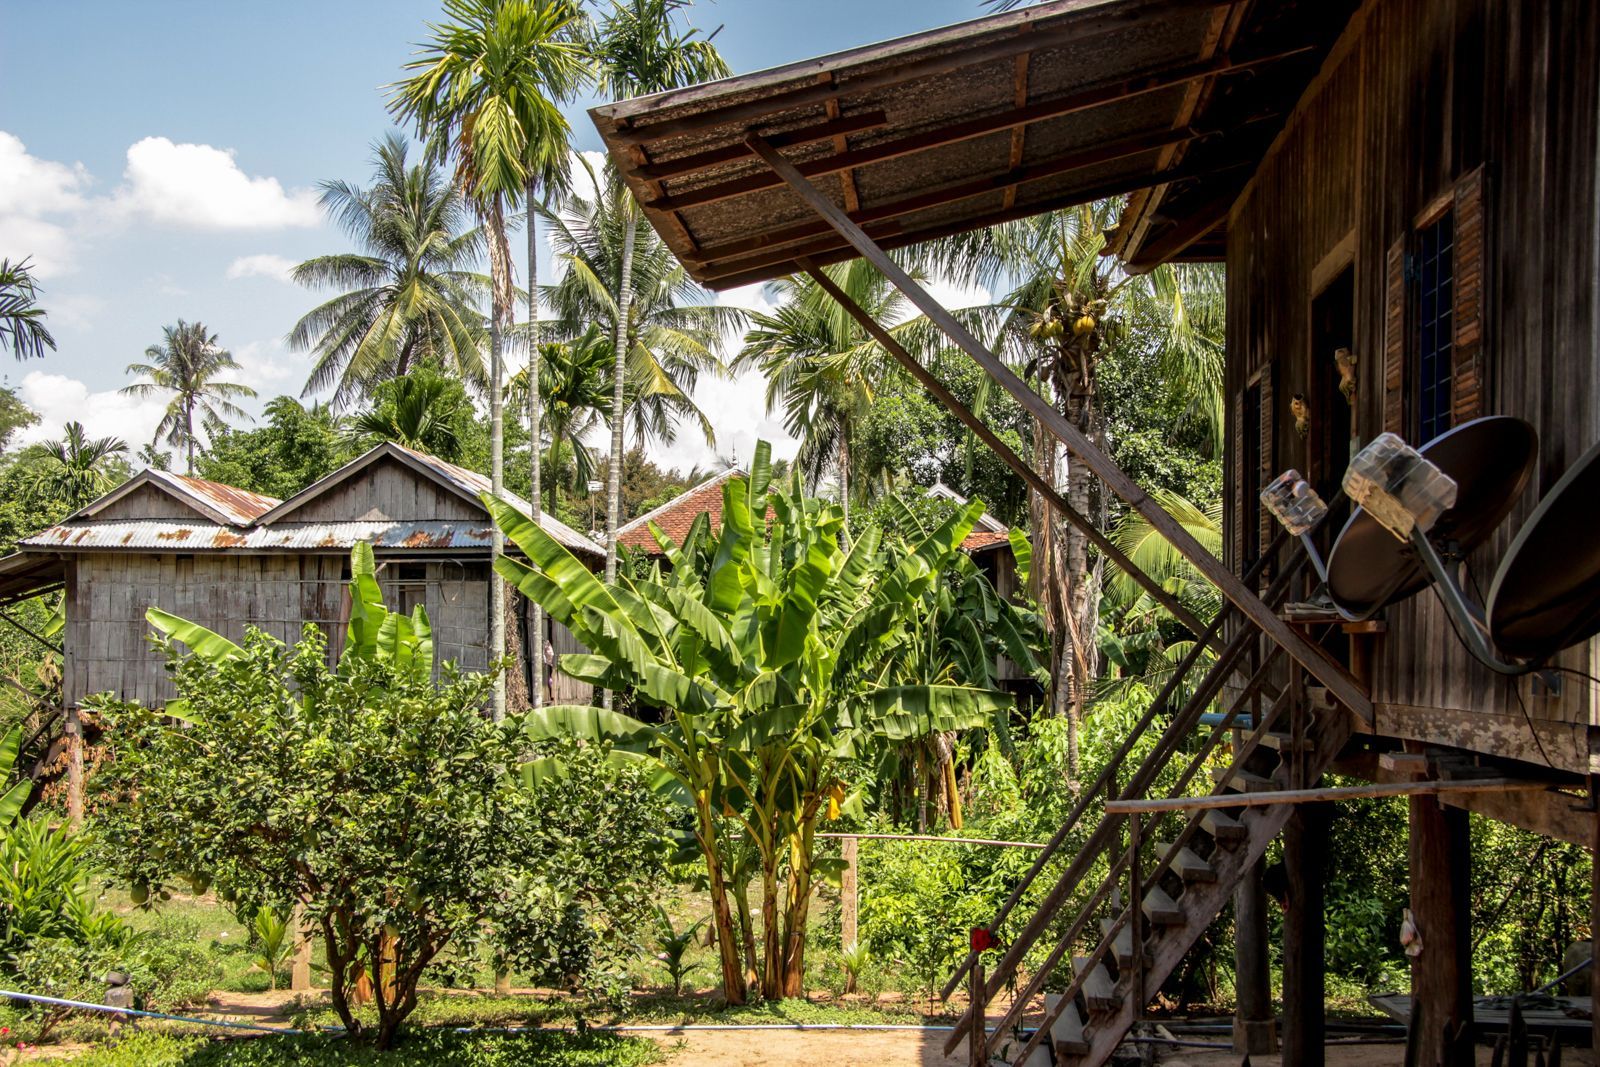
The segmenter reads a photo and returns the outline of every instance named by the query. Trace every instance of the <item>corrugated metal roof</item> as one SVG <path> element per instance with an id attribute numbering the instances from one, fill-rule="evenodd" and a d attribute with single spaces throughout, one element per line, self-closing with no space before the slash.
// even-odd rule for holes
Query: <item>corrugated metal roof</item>
<path id="1" fill-rule="evenodd" d="M 151 470 L 152 475 L 156 475 L 167 481 L 177 483 L 194 495 L 204 499 L 239 525 L 248 525 L 280 502 L 278 498 L 260 494 L 222 483 L 186 476 Z"/>
<path id="2" fill-rule="evenodd" d="M 361 540 L 380 550 L 489 550 L 493 533 L 486 517 L 483 523 L 370 520 L 306 523 L 288 522 L 242 529 L 213 523 L 152 520 L 63 523 L 22 539 L 18 545 L 28 548 L 77 550 L 152 550 L 178 552 L 237 550 L 252 552 L 346 551 Z M 547 515 L 542 524 L 550 535 L 572 551 L 603 556 L 603 548 Z"/>

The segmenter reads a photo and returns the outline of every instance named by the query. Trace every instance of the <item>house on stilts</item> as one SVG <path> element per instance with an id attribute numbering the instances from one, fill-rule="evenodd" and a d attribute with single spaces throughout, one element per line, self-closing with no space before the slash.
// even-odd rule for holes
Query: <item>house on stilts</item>
<path id="1" fill-rule="evenodd" d="M 1196 649 L 1141 723 L 1151 755 L 1121 758 L 1090 788 L 1028 877 L 1046 886 L 1041 910 L 1020 909 L 1021 886 L 987 928 L 1002 947 L 969 956 L 944 989 L 973 992 L 946 1050 L 969 1047 L 975 1064 L 1006 1045 L 1019 1065 L 1046 1043 L 1064 1064 L 1106 1064 L 1189 948 L 1230 902 L 1239 930 L 1237 1048 L 1261 1053 L 1281 1040 L 1286 1062 L 1311 1067 L 1323 1061 L 1322 815 L 1330 770 L 1367 780 L 1355 795 L 1409 795 L 1411 910 L 1422 944 L 1403 1005 L 1418 1065 L 1472 1063 L 1468 810 L 1594 849 L 1600 736 L 1594 687 L 1599 488 L 1592 485 L 1600 412 L 1600 5 L 1561 0 L 1056 0 L 784 67 L 593 109 L 611 156 L 657 231 L 699 282 L 719 289 L 807 272 L 1070 522 L 1086 522 L 822 272 L 826 265 L 865 256 L 1112 492 L 1149 518 L 1224 594 L 1217 620 L 1192 620 Z M 884 253 L 896 248 L 1113 195 L 1128 198 L 1106 247 L 1131 272 L 1185 259 L 1227 264 L 1226 558 L 1217 560 Z M 1439 521 L 1355 508 L 1340 490 L 1350 461 L 1386 432 L 1404 439 L 1451 480 Z M 1262 856 L 1281 835 L 1289 880 L 1281 1032 L 1269 1000 Z M 1302 538 L 1281 533 L 1259 498 L 1277 474 L 1292 467 L 1327 508 Z M 1030 1041 L 1011 1045 L 1012 1026 L 1048 980 L 1063 988 Z"/>

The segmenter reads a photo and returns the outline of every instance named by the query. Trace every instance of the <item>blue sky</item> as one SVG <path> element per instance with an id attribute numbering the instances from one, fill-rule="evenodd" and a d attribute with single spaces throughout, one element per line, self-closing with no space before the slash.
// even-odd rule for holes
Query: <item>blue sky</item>
<path id="1" fill-rule="evenodd" d="M 114 433 L 142 445 L 158 417 L 158 404 L 118 396 L 126 368 L 177 318 L 204 321 L 243 364 L 242 378 L 263 396 L 301 392 L 307 361 L 287 350 L 282 337 L 319 296 L 285 280 L 284 265 L 347 246 L 315 208 L 316 182 L 333 177 L 366 183 L 371 143 L 390 127 L 380 86 L 392 81 L 441 6 L 436 0 L 241 3 L 0 0 L 0 257 L 34 257 L 59 349 L 42 360 L 0 367 L 0 372 L 45 419 L 26 439 L 58 435 L 61 422 L 78 417 L 96 434 Z M 691 14 L 698 27 L 723 26 L 715 41 L 736 72 L 745 72 L 982 15 L 979 0 L 700 0 Z M 720 452 L 747 457 L 758 434 L 786 443 L 778 416 L 763 417 L 758 381 L 708 383 L 700 398 L 722 435 Z M 686 436 L 657 457 L 675 465 L 714 459 L 697 436 Z M 598 149 L 598 139 L 581 102 L 571 109 L 577 150 Z M 759 291 L 727 298 L 759 305 Z"/>

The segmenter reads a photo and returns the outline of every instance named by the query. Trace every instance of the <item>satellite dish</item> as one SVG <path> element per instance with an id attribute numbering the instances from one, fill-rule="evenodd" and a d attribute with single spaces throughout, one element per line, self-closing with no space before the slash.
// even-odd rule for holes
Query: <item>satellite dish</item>
<path id="1" fill-rule="evenodd" d="M 1418 451 L 1458 484 L 1456 504 L 1442 513 L 1428 535 L 1437 543 L 1453 543 L 1462 555 L 1483 543 L 1507 516 L 1524 489 L 1537 454 L 1537 434 L 1529 423 L 1509 416 L 1490 416 L 1466 422 L 1433 439 Z M 1332 601 L 1350 618 L 1363 619 L 1426 588 L 1432 579 L 1411 545 L 1398 539 L 1364 509 L 1355 510 L 1337 539 L 1327 564 L 1327 588 Z"/>
<path id="2" fill-rule="evenodd" d="M 1600 447 L 1597 443 L 1572 466 L 1542 500 L 1512 542 L 1491 585 L 1486 612 L 1490 639 L 1501 652 L 1539 662 L 1560 650 L 1600 633 L 1600 514 Z"/>

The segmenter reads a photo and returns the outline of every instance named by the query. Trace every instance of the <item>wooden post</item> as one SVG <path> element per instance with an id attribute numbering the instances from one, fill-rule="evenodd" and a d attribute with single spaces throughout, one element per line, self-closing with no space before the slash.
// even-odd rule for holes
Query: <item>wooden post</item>
<path id="1" fill-rule="evenodd" d="M 1233 1027 L 1233 1049 L 1240 1054 L 1260 1055 L 1277 1052 L 1276 1025 L 1271 998 L 1267 899 L 1264 882 L 1264 861 L 1257 861 L 1244 873 L 1235 892 L 1236 1012 Z"/>
<path id="2" fill-rule="evenodd" d="M 971 967 L 969 979 L 969 995 L 971 1000 L 973 1025 L 970 1037 L 970 1052 L 969 1061 L 970 1067 L 985 1067 L 987 1060 L 988 1033 L 984 1018 L 985 993 L 984 970 L 981 954 L 978 959 Z"/>
<path id="3" fill-rule="evenodd" d="M 291 973 L 291 992 L 304 992 L 312 989 L 311 966 L 312 956 L 311 931 L 306 921 L 303 905 L 296 905 L 292 914 L 291 922 L 295 940 L 295 950 Z"/>
<path id="4" fill-rule="evenodd" d="M 66 712 L 66 731 L 68 750 L 68 791 L 67 802 L 69 823 L 74 829 L 81 825 L 84 808 L 84 759 L 81 716 L 78 707 L 69 707 Z"/>
<path id="5" fill-rule="evenodd" d="M 858 839 L 852 836 L 843 838 L 841 847 L 844 869 L 841 876 L 841 948 L 851 949 L 858 946 Z"/>
<path id="6" fill-rule="evenodd" d="M 1301 1067 L 1323 1067 L 1325 1060 L 1325 926 L 1326 842 L 1334 811 L 1331 803 L 1297 805 L 1286 826 L 1283 851 L 1287 880 L 1287 896 L 1283 932 L 1284 979 L 1283 1061 Z"/>
<path id="7" fill-rule="evenodd" d="M 1417 1063 L 1423 1067 L 1473 1067 L 1470 931 L 1470 838 L 1467 812 L 1445 805 L 1436 798 L 1417 796 L 1410 799 L 1410 895 L 1412 916 L 1421 938 L 1422 950 L 1412 961 L 1412 1011 L 1421 1013 Z"/>
<path id="8" fill-rule="evenodd" d="M 1592 827 L 1591 854 L 1592 867 L 1591 882 L 1591 959 L 1600 961 L 1600 775 L 1590 775 L 1589 782 Z M 1591 1045 L 1597 1061 L 1600 1061 L 1600 1012 L 1592 1012 L 1592 1026 Z M 1589 971 L 1589 987 L 1593 998 L 1600 999 L 1600 978 L 1596 971 L 1596 964 L 1592 962 Z"/>

